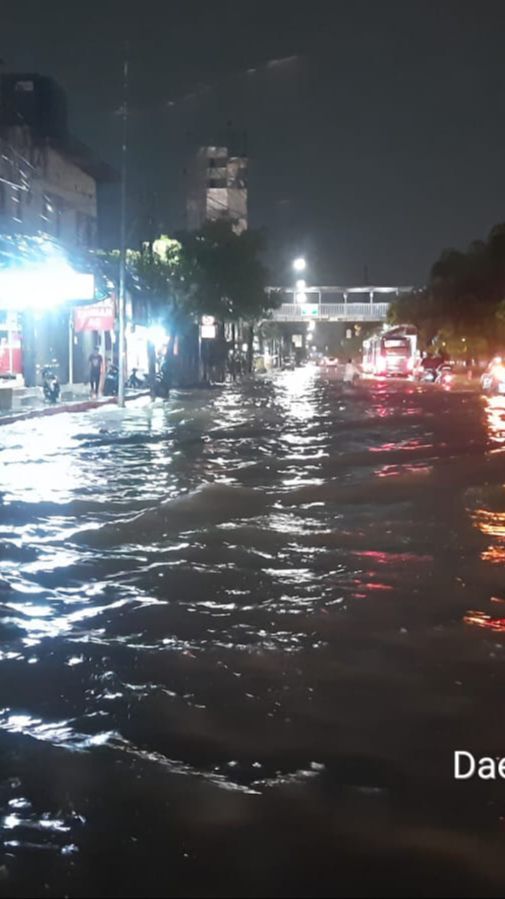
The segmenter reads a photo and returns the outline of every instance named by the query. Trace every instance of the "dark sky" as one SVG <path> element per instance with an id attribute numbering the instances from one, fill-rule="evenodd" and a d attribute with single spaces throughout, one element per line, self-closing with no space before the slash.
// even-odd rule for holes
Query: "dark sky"
<path id="1" fill-rule="evenodd" d="M 251 221 L 268 229 L 273 265 L 282 271 L 282 261 L 303 250 L 310 260 L 313 281 L 346 284 L 362 282 L 365 264 L 374 283 L 422 284 L 439 250 L 450 245 L 462 246 L 505 219 L 505 3 L 492 0 L 339 0 L 201 1 L 183 0 L 70 3 L 25 1 L 19 4 L 2 3 L 0 50 L 8 70 L 37 71 L 55 76 L 68 91 L 73 131 L 110 162 L 118 163 L 119 123 L 113 112 L 121 104 L 121 59 L 124 38 L 131 39 L 131 165 L 132 211 L 140 222 L 151 209 L 172 229 L 184 226 L 187 156 L 194 145 L 230 137 L 241 150 L 245 131 L 251 160 Z M 280 65 L 266 65 L 268 61 L 293 56 L 297 58 Z"/>

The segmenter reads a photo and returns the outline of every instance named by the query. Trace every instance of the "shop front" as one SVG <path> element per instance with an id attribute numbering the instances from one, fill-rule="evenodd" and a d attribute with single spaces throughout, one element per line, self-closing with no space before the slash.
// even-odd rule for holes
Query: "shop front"
<path id="1" fill-rule="evenodd" d="M 73 312 L 73 317 L 70 323 L 70 346 L 69 383 L 86 383 L 89 375 L 89 358 L 92 352 L 98 348 L 104 360 L 103 375 L 114 357 L 116 318 L 115 301 L 113 296 L 96 304 L 76 307 Z"/>
<path id="2" fill-rule="evenodd" d="M 0 310 L 0 378 L 5 379 L 15 378 L 22 374 L 22 352 L 21 329 L 22 329 L 20 317 L 14 311 L 6 310 Z"/>

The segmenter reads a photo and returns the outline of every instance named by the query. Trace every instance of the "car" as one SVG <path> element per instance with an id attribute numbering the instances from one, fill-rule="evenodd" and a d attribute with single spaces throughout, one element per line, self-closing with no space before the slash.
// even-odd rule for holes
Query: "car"
<path id="1" fill-rule="evenodd" d="M 336 367 L 339 365 L 339 361 L 337 357 L 333 356 L 325 356 L 323 360 L 322 361 L 322 366 L 330 368 Z"/>
<path id="2" fill-rule="evenodd" d="M 482 390 L 487 394 L 505 395 L 505 365 L 501 356 L 496 356 L 489 364 L 481 378 L 481 382 Z"/>

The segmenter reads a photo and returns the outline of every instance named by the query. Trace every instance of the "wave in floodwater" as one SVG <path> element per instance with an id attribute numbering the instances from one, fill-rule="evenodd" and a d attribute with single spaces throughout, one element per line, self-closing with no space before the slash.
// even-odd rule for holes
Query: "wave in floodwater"
<path id="1" fill-rule="evenodd" d="M 499 713 L 505 662 L 505 402 L 468 391 L 450 392 L 397 382 L 366 382 L 351 393 L 309 368 L 205 393 L 175 394 L 170 401 L 20 423 L 0 429 L 0 893 L 11 896 L 332 895 L 502 895 L 505 882 L 502 854 L 505 790 L 499 782 L 455 784 L 452 779 L 454 749 L 469 749 L 480 755 L 505 755 L 505 734 Z"/>

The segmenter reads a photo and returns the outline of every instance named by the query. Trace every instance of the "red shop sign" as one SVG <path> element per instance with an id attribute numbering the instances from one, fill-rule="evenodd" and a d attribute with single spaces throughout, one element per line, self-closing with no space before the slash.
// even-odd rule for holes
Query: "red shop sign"
<path id="1" fill-rule="evenodd" d="M 74 316 L 74 327 L 76 333 L 93 331 L 102 332 L 114 330 L 114 304 L 111 299 L 99 304 L 76 308 Z"/>

